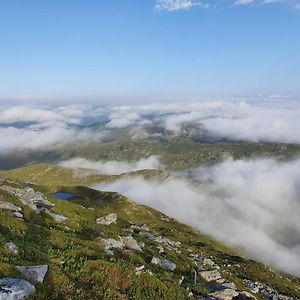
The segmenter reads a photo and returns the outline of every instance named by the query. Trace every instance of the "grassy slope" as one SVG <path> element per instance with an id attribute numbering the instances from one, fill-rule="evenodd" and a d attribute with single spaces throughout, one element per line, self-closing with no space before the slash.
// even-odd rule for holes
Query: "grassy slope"
<path id="1" fill-rule="evenodd" d="M 88 185 L 99 182 L 115 180 L 123 177 L 130 176 L 142 176 L 146 179 L 150 177 L 161 178 L 168 176 L 165 172 L 158 170 L 144 170 L 121 174 L 122 175 L 103 175 L 92 173 L 94 172 L 90 170 L 82 169 L 75 170 L 54 165 L 44 164 L 37 164 L 10 170 L 0 171 L 0 178 L 7 178 L 12 180 L 16 180 L 22 182 L 27 182 L 36 184 L 41 185 L 59 185 L 63 183 L 65 185 Z"/>
<path id="2" fill-rule="evenodd" d="M 147 207 L 135 204 L 127 198 L 117 193 L 100 192 L 81 186 L 61 187 L 53 186 L 34 186 L 47 195 L 54 192 L 68 192 L 78 195 L 71 201 L 64 201 L 48 196 L 49 200 L 56 204 L 54 211 L 65 215 L 70 219 L 66 224 L 71 230 L 54 222 L 45 215 L 36 216 L 28 209 L 24 207 L 25 222 L 17 221 L 6 212 L 0 211 L 0 277 L 7 276 L 21 277 L 13 266 L 20 264 L 47 264 L 51 267 L 46 276 L 44 284 L 37 286 L 37 293 L 32 299 L 186 299 L 185 285 L 179 288 L 178 279 L 183 275 L 187 278 L 186 284 L 192 285 L 191 261 L 187 260 L 188 248 L 204 257 L 212 257 L 215 262 L 229 273 L 224 275 L 230 281 L 236 282 L 240 288 L 244 288 L 241 280 L 245 278 L 264 282 L 284 294 L 300 297 L 299 281 L 293 278 L 289 278 L 271 270 L 260 263 L 241 257 L 233 250 L 156 211 Z M 102 233 L 115 238 L 119 235 L 123 235 L 125 228 L 129 227 L 132 223 L 139 224 L 148 223 L 152 233 L 169 237 L 175 240 L 182 242 L 181 253 L 167 250 L 167 258 L 177 264 L 176 272 L 169 272 L 148 263 L 150 257 L 159 255 L 155 244 L 134 233 L 136 239 L 145 243 L 144 253 L 140 254 L 123 250 L 116 251 L 116 257 L 109 257 L 103 250 L 96 238 Z M 100 216 L 113 212 L 118 214 L 117 224 L 106 226 L 96 224 L 95 219 Z M 13 241 L 19 248 L 19 256 L 10 256 L 4 248 L 4 244 L 9 241 Z M 134 267 L 143 263 L 154 275 L 143 273 L 139 275 L 135 274 Z M 4 192 L 0 192 L 0 199 L 7 199 L 19 205 L 19 201 L 9 196 Z"/>
<path id="3" fill-rule="evenodd" d="M 206 164 L 212 164 L 224 158 L 224 155 L 230 155 L 236 159 L 241 158 L 257 157 L 268 156 L 277 157 L 287 159 L 294 157 L 300 154 L 300 145 L 290 144 L 250 143 L 218 143 L 210 144 L 194 142 L 188 139 L 176 138 L 170 139 L 163 139 L 156 141 L 139 140 L 117 141 L 104 143 L 84 144 L 72 144 L 53 149 L 14 153 L 10 155 L 0 157 L 0 166 L 7 169 L 14 168 L 26 165 L 40 163 L 55 163 L 65 159 L 69 159 L 78 156 L 93 160 L 124 160 L 135 161 L 140 158 L 152 155 L 159 155 L 163 164 L 169 169 L 176 170 L 180 170 Z"/>

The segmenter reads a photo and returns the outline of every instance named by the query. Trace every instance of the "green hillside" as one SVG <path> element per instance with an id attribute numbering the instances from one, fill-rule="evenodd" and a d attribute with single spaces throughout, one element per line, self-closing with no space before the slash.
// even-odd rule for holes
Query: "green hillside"
<path id="1" fill-rule="evenodd" d="M 48 265 L 49 268 L 43 283 L 36 283 L 36 293 L 29 299 L 179 299 L 205 297 L 217 292 L 223 284 L 233 284 L 235 293 L 250 292 L 253 298 L 264 299 L 263 295 L 259 293 L 255 294 L 250 290 L 246 280 L 261 283 L 276 294 L 300 298 L 300 283 L 297 279 L 272 270 L 260 263 L 242 256 L 228 247 L 148 207 L 137 205 L 129 199 L 117 193 L 101 192 L 82 186 L 26 185 L 4 180 L 0 186 L 0 201 L 6 201 L 22 208 L 23 219 L 14 218 L 9 210 L 0 209 L 0 279 L 7 277 L 20 278 L 24 277 L 14 266 L 19 265 Z M 32 188 L 55 206 L 51 209 L 52 213 L 62 215 L 67 218 L 62 222 L 55 221 L 45 210 L 35 213 L 16 196 L 4 190 L 7 186 L 15 191 Z M 107 249 L 104 242 L 110 238 L 121 242 L 127 236 L 131 236 L 141 249 L 141 251 L 125 246 L 119 248 Z M 117 215 L 117 221 L 109 225 L 104 225 L 96 222 L 97 219 L 112 213 Z M 207 281 L 201 274 L 212 269 L 220 274 L 222 281 Z M 172 270 L 152 262 L 153 258 L 165 259 L 177 266 Z M 14 243 L 18 249 L 17 254 L 10 253 L 5 246 L 9 242 Z M 68 200 L 61 200 L 52 195 L 57 192 L 72 195 Z"/>

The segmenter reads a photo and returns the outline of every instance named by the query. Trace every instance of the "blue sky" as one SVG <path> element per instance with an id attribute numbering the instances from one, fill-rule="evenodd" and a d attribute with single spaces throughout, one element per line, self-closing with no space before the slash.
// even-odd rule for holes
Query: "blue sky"
<path id="1" fill-rule="evenodd" d="M 0 99 L 63 98 L 97 99 L 106 101 L 121 100 L 199 99 L 245 97 L 255 97 L 259 95 L 281 95 L 285 97 L 300 97 L 300 1 L 286 0 L 259 0 L 217 1 L 163 0 L 2 0 L 0 4 Z"/>

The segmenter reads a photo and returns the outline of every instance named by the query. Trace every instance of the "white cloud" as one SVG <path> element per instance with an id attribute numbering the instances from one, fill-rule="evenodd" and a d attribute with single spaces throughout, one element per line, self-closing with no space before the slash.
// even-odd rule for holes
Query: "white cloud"
<path id="1" fill-rule="evenodd" d="M 300 10 L 300 3 L 295 3 L 297 4 L 294 4 L 293 8 L 296 10 Z"/>
<path id="2" fill-rule="evenodd" d="M 137 202 L 155 208 L 220 240 L 235 247 L 240 248 L 256 258 L 289 273 L 300 276 L 300 224 L 299 220 L 300 206 L 300 159 L 294 161 L 282 163 L 269 159 L 262 160 L 236 161 L 230 159 L 213 167 L 194 170 L 189 174 L 197 184 L 193 184 L 185 179 L 169 179 L 162 182 L 131 178 L 120 180 L 112 183 L 96 185 L 95 187 L 100 190 L 115 191 L 122 193 Z"/>
<path id="3" fill-rule="evenodd" d="M 158 11 L 166 10 L 168 11 L 187 10 L 193 8 L 191 7 L 196 7 L 196 6 L 204 8 L 208 8 L 210 6 L 207 4 L 205 4 L 201 2 L 190 0 L 157 0 L 155 5 L 154 9 Z"/>
<path id="4" fill-rule="evenodd" d="M 256 0 L 238 0 L 233 3 L 236 5 L 248 5 L 256 2 L 254 1 Z"/>
<path id="5" fill-rule="evenodd" d="M 153 155 L 146 158 L 143 158 L 137 161 L 132 162 L 124 161 L 93 161 L 82 158 L 74 158 L 60 163 L 61 166 L 74 169 L 82 168 L 97 171 L 97 173 L 111 175 L 118 175 L 124 173 L 141 170 L 148 169 L 162 169 L 163 167 L 160 162 L 158 157 Z"/>

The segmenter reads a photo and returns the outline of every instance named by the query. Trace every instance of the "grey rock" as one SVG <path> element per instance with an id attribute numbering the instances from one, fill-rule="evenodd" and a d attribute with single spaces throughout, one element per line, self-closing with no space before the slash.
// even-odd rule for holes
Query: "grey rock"
<path id="1" fill-rule="evenodd" d="M 158 265 L 168 270 L 174 271 L 176 268 L 176 264 L 165 259 L 157 258 L 158 257 L 153 257 L 151 261 L 151 263 Z"/>
<path id="2" fill-rule="evenodd" d="M 69 219 L 65 216 L 58 214 L 52 212 L 48 210 L 44 210 L 47 214 L 53 218 L 53 220 L 59 223 L 62 223 L 68 220 Z"/>
<path id="3" fill-rule="evenodd" d="M 121 237 L 121 239 L 123 242 L 126 248 L 132 250 L 140 252 L 144 252 L 143 251 L 135 239 L 131 236 L 127 236 L 125 237 Z"/>
<path id="4" fill-rule="evenodd" d="M 237 300 L 257 300 L 257 298 L 251 294 L 245 291 L 243 291 L 239 293 L 238 296 L 237 296 L 232 299 Z"/>
<path id="5" fill-rule="evenodd" d="M 125 245 L 124 245 L 123 241 L 119 241 L 111 238 L 106 239 L 104 238 L 100 238 L 99 240 L 103 245 L 105 249 L 119 248 L 120 249 L 124 248 Z"/>
<path id="6" fill-rule="evenodd" d="M 35 284 L 36 283 L 42 283 L 44 280 L 44 278 L 48 270 L 48 265 L 39 265 L 35 266 L 16 266 L 16 267 L 22 274 L 26 279 Z"/>
<path id="7" fill-rule="evenodd" d="M 16 218 L 19 219 L 23 219 L 23 214 L 19 212 L 16 212 L 16 211 L 11 214 L 11 215 Z"/>
<path id="8" fill-rule="evenodd" d="M 105 225 L 109 225 L 116 222 L 117 218 L 117 214 L 113 213 L 107 215 L 96 219 L 96 223 L 98 224 Z"/>
<path id="9" fill-rule="evenodd" d="M 141 231 L 139 234 L 147 239 L 152 240 L 150 241 L 155 241 L 157 237 L 148 232 Z"/>
<path id="10" fill-rule="evenodd" d="M 209 295 L 219 300 L 231 300 L 235 297 L 239 295 L 239 293 L 233 289 L 226 289 L 218 291 L 212 293 Z"/>
<path id="11" fill-rule="evenodd" d="M 148 233 L 149 229 L 150 228 L 146 225 L 148 224 L 142 224 L 144 225 L 131 225 L 130 227 L 133 229 L 140 231 L 147 231 Z"/>
<path id="12" fill-rule="evenodd" d="M 21 300 L 32 294 L 36 292 L 35 288 L 32 284 L 27 281 L 19 279 L 9 278 L 1 278 L 0 281 L 0 300 Z"/>
<path id="13" fill-rule="evenodd" d="M 160 236 L 158 237 L 157 237 L 155 241 L 159 243 L 167 244 L 174 247 L 180 247 L 181 243 L 177 241 L 174 241 L 170 239 L 165 237 Z"/>
<path id="14" fill-rule="evenodd" d="M 22 211 L 22 208 L 15 205 L 9 202 L 5 201 L 0 201 L 0 209 L 13 211 L 14 212 L 18 212 Z"/>
<path id="15" fill-rule="evenodd" d="M 19 188 L 13 188 L 9 186 L 5 185 L 0 185 L 0 189 L 5 191 L 13 196 L 17 197 L 18 199 L 22 204 L 27 206 L 33 210 L 37 213 L 39 213 L 42 208 L 50 209 L 54 207 L 55 205 L 46 199 L 46 197 L 40 192 L 35 192 L 33 188 L 27 187 L 23 188 L 25 189 Z"/>
<path id="16" fill-rule="evenodd" d="M 6 243 L 5 247 L 7 251 L 11 254 L 16 255 L 18 255 L 18 250 L 16 246 L 13 242 L 10 242 Z"/>
<path id="17" fill-rule="evenodd" d="M 160 254 L 163 253 L 165 253 L 164 248 L 160 245 L 158 245 L 157 248 Z"/>
<path id="18" fill-rule="evenodd" d="M 109 249 L 105 249 L 106 254 L 111 255 L 109 256 L 114 256 L 114 252 L 113 251 Z"/>
<path id="19" fill-rule="evenodd" d="M 228 288 L 232 289 L 236 289 L 236 284 L 232 282 L 225 282 L 227 283 L 223 283 L 222 286 Z"/>
<path id="20" fill-rule="evenodd" d="M 205 280 L 209 282 L 212 281 L 216 281 L 222 279 L 221 274 L 220 275 L 219 271 L 215 270 L 207 270 L 203 271 L 200 271 L 199 273 Z"/>

